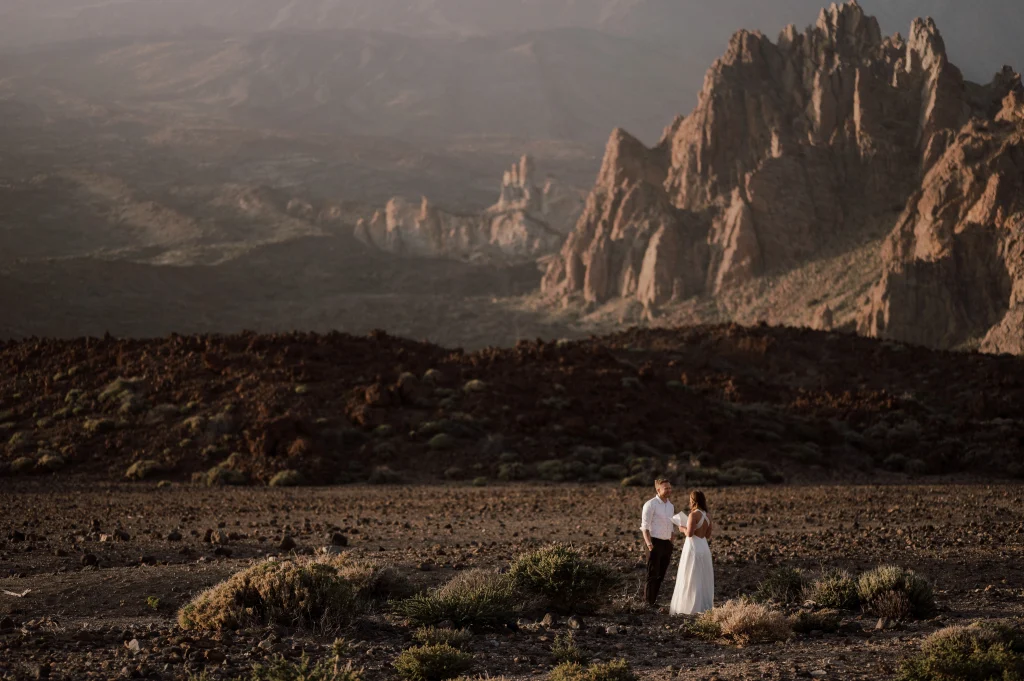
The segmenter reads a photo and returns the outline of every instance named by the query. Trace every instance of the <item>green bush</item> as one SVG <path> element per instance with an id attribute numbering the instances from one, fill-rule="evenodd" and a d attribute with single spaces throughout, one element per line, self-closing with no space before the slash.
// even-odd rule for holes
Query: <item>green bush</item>
<path id="1" fill-rule="evenodd" d="M 997 621 L 945 628 L 929 636 L 923 643 L 919 653 L 903 663 L 898 676 L 898 681 L 1018 681 L 1024 678 L 1024 631 L 1019 623 L 1005 623 Z"/>
<path id="2" fill-rule="evenodd" d="M 725 472 L 727 475 L 733 470 L 738 471 L 736 477 L 755 479 L 755 476 L 751 476 L 750 472 L 759 474 L 763 481 L 774 483 L 781 483 L 785 480 L 784 476 L 771 466 L 764 462 L 739 459 L 725 464 Z"/>
<path id="3" fill-rule="evenodd" d="M 305 560 L 265 561 L 240 572 L 198 595 L 178 612 L 178 624 L 184 630 L 218 630 L 257 627 L 275 624 L 284 626 L 335 628 L 345 624 L 367 604 L 378 596 L 382 583 L 388 583 L 393 572 L 390 568 L 372 563 L 352 561 L 345 557 L 332 557 L 327 559 Z"/>
<path id="4" fill-rule="evenodd" d="M 458 629 L 431 627 L 421 627 L 414 633 L 414 640 L 424 646 L 448 645 L 455 648 L 462 649 L 472 640 L 472 632 L 467 629 Z"/>
<path id="5" fill-rule="evenodd" d="M 207 487 L 236 486 L 245 486 L 248 482 L 248 477 L 244 472 L 233 470 L 223 465 L 219 465 L 210 469 L 205 475 L 204 482 Z"/>
<path id="6" fill-rule="evenodd" d="M 653 485 L 653 476 L 648 474 L 640 473 L 623 478 L 620 484 L 623 487 L 647 487 Z"/>
<path id="7" fill-rule="evenodd" d="M 579 609 L 589 609 L 606 594 L 617 582 L 615 575 L 609 568 L 584 560 L 577 550 L 565 545 L 553 545 L 518 557 L 511 565 L 509 574 L 523 591 L 542 598 L 546 607 L 565 613 L 573 612 Z"/>
<path id="8" fill-rule="evenodd" d="M 30 457 L 19 457 L 10 463 L 10 470 L 13 475 L 29 473 L 34 470 L 36 463 L 34 459 Z"/>
<path id="9" fill-rule="evenodd" d="M 807 597 L 823 608 L 852 610 L 856 608 L 860 602 L 856 581 L 850 573 L 841 569 L 830 568 L 823 571 L 821 575 L 810 584 L 807 589 Z"/>
<path id="10" fill-rule="evenodd" d="M 581 663 L 585 662 L 585 657 L 576 642 L 574 633 L 571 630 L 556 636 L 552 646 L 552 655 L 558 664 L 571 663 Z"/>
<path id="11" fill-rule="evenodd" d="M 163 473 L 165 469 L 161 463 L 153 460 L 141 460 L 132 464 L 126 472 L 125 477 L 135 480 L 143 480 Z"/>
<path id="12" fill-rule="evenodd" d="M 803 591 L 803 573 L 798 569 L 787 567 L 781 567 L 773 570 L 759 583 L 755 595 L 755 600 L 762 603 L 773 602 L 784 605 L 788 605 L 800 602 Z"/>
<path id="13" fill-rule="evenodd" d="M 859 598 L 867 611 L 878 616 L 899 620 L 911 617 L 922 618 L 930 616 L 935 611 L 935 603 L 933 591 L 929 582 L 912 571 L 895 566 L 882 566 L 859 576 L 857 585 Z"/>
<path id="14" fill-rule="evenodd" d="M 616 464 L 610 464 L 602 466 L 598 471 L 601 477 L 607 480 L 621 480 L 628 477 L 628 469 L 624 466 Z"/>
<path id="15" fill-rule="evenodd" d="M 520 463 L 513 462 L 503 464 L 499 467 L 498 478 L 506 482 L 513 481 L 522 480 L 526 478 L 528 474 L 526 467 Z"/>
<path id="16" fill-rule="evenodd" d="M 488 628 L 501 624 L 514 616 L 520 606 L 521 598 L 510 575 L 504 575 L 485 570 L 472 570 L 459 575 L 438 589 L 415 595 L 397 605 L 399 612 L 416 624 L 428 626 L 450 621 L 454 626 L 475 629 Z"/>
<path id="17" fill-rule="evenodd" d="M 60 470 L 65 467 L 66 463 L 65 459 L 57 454 L 49 453 L 44 453 L 39 459 L 37 463 L 38 468 L 51 472 L 55 472 Z"/>
<path id="18" fill-rule="evenodd" d="M 247 681 L 363 681 L 363 670 L 355 669 L 350 662 L 343 664 L 340 658 L 336 656 L 313 664 L 309 658 L 304 655 L 294 664 L 283 657 L 276 658 L 267 665 L 256 665 Z M 200 676 L 195 678 L 202 680 L 209 677 Z"/>
<path id="19" fill-rule="evenodd" d="M 269 482 L 269 487 L 297 487 L 305 484 L 304 476 L 298 470 L 284 470 L 277 473 Z"/>
<path id="20" fill-rule="evenodd" d="M 390 485 L 401 484 L 403 480 L 402 475 L 387 466 L 377 466 L 371 473 L 368 482 L 374 485 Z"/>
<path id="21" fill-rule="evenodd" d="M 399 676 L 409 681 L 445 681 L 461 676 L 473 667 L 473 656 L 446 644 L 416 646 L 403 652 L 395 660 L 394 665 Z"/>
<path id="22" fill-rule="evenodd" d="M 792 626 L 793 630 L 799 633 L 808 634 L 814 631 L 820 631 L 828 633 L 834 633 L 840 628 L 840 613 L 836 610 L 827 609 L 813 612 L 801 611 L 791 619 Z"/>
<path id="23" fill-rule="evenodd" d="M 555 667 L 548 675 L 549 681 L 636 681 L 637 677 L 631 670 L 626 660 L 622 659 L 606 663 L 595 663 L 585 668 L 580 663 L 567 662 Z"/>

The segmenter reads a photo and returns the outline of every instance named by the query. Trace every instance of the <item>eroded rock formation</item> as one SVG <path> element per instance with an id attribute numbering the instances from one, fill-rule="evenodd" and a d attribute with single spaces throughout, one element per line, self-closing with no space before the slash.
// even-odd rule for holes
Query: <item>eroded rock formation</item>
<path id="1" fill-rule="evenodd" d="M 554 297 L 600 303 L 623 297 L 639 300 L 647 308 L 699 294 L 714 294 L 762 275 L 785 271 L 864 238 L 866 226 L 898 211 L 956 142 L 958 130 L 972 118 L 993 119 L 1006 95 L 1020 85 L 1018 76 L 1006 71 L 985 87 L 965 82 L 959 70 L 948 61 L 941 35 L 931 20 L 915 20 L 908 36 L 882 37 L 878 22 L 853 2 L 823 10 L 816 24 L 801 33 L 790 25 L 774 43 L 760 33 L 741 31 L 734 36 L 726 53 L 710 68 L 695 111 L 669 125 L 660 143 L 651 150 L 619 129 L 610 138 L 600 175 L 577 225 L 544 277 L 543 290 Z"/>
<path id="2" fill-rule="evenodd" d="M 960 131 L 927 174 L 919 191 L 914 194 L 883 250 L 884 268 L 881 280 L 872 292 L 860 329 L 865 334 L 942 347 L 953 347 L 981 339 L 981 349 L 996 352 L 1024 353 L 1024 96 L 1019 89 L 1008 94 L 995 121 L 975 120 Z"/>
<path id="3" fill-rule="evenodd" d="M 383 211 L 378 211 L 370 220 L 359 220 L 354 235 L 369 246 L 398 255 L 466 259 L 528 260 L 558 251 L 582 210 L 582 194 L 549 178 L 539 183 L 533 161 L 528 155 L 505 172 L 498 202 L 480 215 L 457 215 L 437 208 L 425 197 L 417 206 L 400 198 L 391 199 Z"/>

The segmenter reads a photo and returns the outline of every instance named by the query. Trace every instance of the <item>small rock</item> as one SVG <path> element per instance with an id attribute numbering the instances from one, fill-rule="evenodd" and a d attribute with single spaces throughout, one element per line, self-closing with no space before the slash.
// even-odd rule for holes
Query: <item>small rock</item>
<path id="1" fill-rule="evenodd" d="M 35 679 L 39 680 L 44 679 L 49 679 L 51 672 L 51 668 L 50 664 L 42 664 L 37 667 L 35 674 Z"/>
<path id="2" fill-rule="evenodd" d="M 218 546 L 214 551 L 214 555 L 224 557 L 231 557 L 232 553 L 232 550 L 228 548 L 222 546 Z"/>
<path id="3" fill-rule="evenodd" d="M 132 655 L 138 654 L 141 650 L 141 645 L 138 639 L 132 639 L 124 644 L 125 646 Z"/>
<path id="4" fill-rule="evenodd" d="M 118 529 L 113 532 L 113 540 L 125 542 L 130 541 L 131 537 L 129 533 L 128 533 L 123 530 Z"/>
<path id="5" fill-rule="evenodd" d="M 617 625 L 610 625 L 605 628 L 605 632 L 607 635 L 614 636 L 619 634 L 621 630 Z"/>
<path id="6" fill-rule="evenodd" d="M 169 532 L 166 538 L 167 541 L 174 542 L 181 541 L 182 537 L 181 533 L 176 530 Z"/>
<path id="7" fill-rule="evenodd" d="M 81 559 L 81 565 L 86 567 L 91 566 L 96 566 L 98 563 L 98 558 L 93 554 L 85 554 Z"/>
<path id="8" fill-rule="evenodd" d="M 810 677 L 812 678 L 819 679 L 824 678 L 828 676 L 827 671 L 818 669 L 820 670 L 815 670 L 810 672 Z"/>
<path id="9" fill-rule="evenodd" d="M 5 617 L 0 618 L 0 632 L 3 632 L 13 630 L 15 625 L 12 619 L 8 616 L 3 616 Z"/>
<path id="10" fill-rule="evenodd" d="M 157 559 L 153 556 L 142 556 L 139 560 L 140 564 L 149 566 L 153 566 L 157 564 Z"/>
<path id="11" fill-rule="evenodd" d="M 557 617 L 551 613 L 547 613 L 541 621 L 541 625 L 545 627 L 553 627 L 557 625 Z"/>
<path id="12" fill-rule="evenodd" d="M 582 629 L 583 624 L 581 618 L 575 615 L 568 618 L 567 624 L 570 629 L 578 630 Z"/>
<path id="13" fill-rule="evenodd" d="M 331 545 L 338 547 L 347 547 L 349 543 L 348 537 L 339 532 L 334 532 L 331 537 Z"/>
<path id="14" fill-rule="evenodd" d="M 297 544 L 291 536 L 285 535 L 281 541 L 278 547 L 280 551 L 285 551 L 285 552 L 294 550 L 296 548 Z"/>
<path id="15" fill-rule="evenodd" d="M 213 664 L 219 664 L 224 662 L 226 658 L 225 653 L 217 649 L 211 649 L 206 651 L 205 656 L 206 661 Z"/>
<path id="16" fill-rule="evenodd" d="M 879 618 L 875 626 L 875 630 L 878 631 L 884 630 L 891 627 L 888 619 L 884 618 Z"/>

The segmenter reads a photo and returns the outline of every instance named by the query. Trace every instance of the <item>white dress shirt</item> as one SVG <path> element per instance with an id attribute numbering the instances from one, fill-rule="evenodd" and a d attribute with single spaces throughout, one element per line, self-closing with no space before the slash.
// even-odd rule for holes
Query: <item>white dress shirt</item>
<path id="1" fill-rule="evenodd" d="M 657 496 L 645 503 L 642 513 L 641 531 L 648 530 L 652 538 L 664 540 L 671 540 L 673 532 L 673 523 L 674 507 L 670 501 L 663 501 Z"/>

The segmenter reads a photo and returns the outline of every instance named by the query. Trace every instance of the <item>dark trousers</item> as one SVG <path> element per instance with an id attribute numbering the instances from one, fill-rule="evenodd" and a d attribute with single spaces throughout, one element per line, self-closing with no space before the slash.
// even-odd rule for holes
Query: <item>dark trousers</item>
<path id="1" fill-rule="evenodd" d="M 647 567 L 647 575 L 644 594 L 646 602 L 651 605 L 655 605 L 672 557 L 673 547 L 672 541 L 652 538 L 653 548 L 649 553 Z"/>

